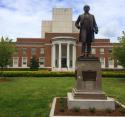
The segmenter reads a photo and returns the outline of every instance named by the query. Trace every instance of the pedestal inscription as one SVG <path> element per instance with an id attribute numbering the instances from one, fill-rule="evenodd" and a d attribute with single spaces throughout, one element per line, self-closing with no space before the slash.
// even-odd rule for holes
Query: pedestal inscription
<path id="1" fill-rule="evenodd" d="M 83 81 L 96 81 L 96 77 L 97 73 L 96 71 L 92 71 L 88 70 L 89 71 L 82 71 Z"/>
<path id="2" fill-rule="evenodd" d="M 101 92 L 101 65 L 99 59 L 94 57 L 92 58 L 84 57 L 86 58 L 77 58 L 76 65 L 76 83 L 75 88 L 76 92 L 78 91 L 85 92 L 89 92 L 87 91 L 91 92 L 96 91 Z"/>

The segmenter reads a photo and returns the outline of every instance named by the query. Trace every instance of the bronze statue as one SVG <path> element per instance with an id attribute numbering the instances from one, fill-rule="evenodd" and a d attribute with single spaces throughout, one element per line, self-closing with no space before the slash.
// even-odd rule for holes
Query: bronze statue
<path id="1" fill-rule="evenodd" d="M 85 5 L 84 8 L 84 13 L 80 15 L 79 16 L 76 22 L 75 21 L 75 25 L 79 30 L 80 28 L 79 41 L 80 42 L 82 42 L 82 47 L 81 51 L 83 56 L 89 56 L 91 53 L 91 44 L 94 40 L 94 33 L 98 34 L 96 33 L 98 33 L 98 28 L 95 20 L 94 15 L 93 15 L 89 13 L 90 7 L 87 5 Z M 86 51 L 87 49 L 87 53 Z"/>

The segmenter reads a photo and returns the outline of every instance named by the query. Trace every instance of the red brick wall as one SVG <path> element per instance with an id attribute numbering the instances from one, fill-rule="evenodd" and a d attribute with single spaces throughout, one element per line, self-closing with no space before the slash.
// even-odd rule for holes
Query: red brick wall
<path id="1" fill-rule="evenodd" d="M 23 47 L 27 48 L 27 52 L 28 64 L 31 58 L 31 48 L 34 47 L 36 48 L 36 55 L 38 59 L 41 56 L 40 53 L 40 48 L 44 47 L 45 49 L 45 55 L 41 55 L 43 56 L 45 56 L 45 67 L 51 67 L 51 47 L 52 39 L 53 37 L 62 36 L 70 36 L 76 38 L 76 55 L 77 57 L 81 55 L 81 45 L 78 41 L 79 37 L 79 34 L 77 33 L 46 33 L 45 35 L 45 39 L 39 38 L 18 38 L 16 44 L 17 44 L 17 48 L 19 48 L 18 56 L 19 58 L 19 67 L 21 67 L 22 61 L 22 49 Z M 110 40 L 108 39 L 98 39 L 97 41 L 96 39 L 94 43 L 92 43 L 92 47 L 95 46 L 97 46 L 93 48 L 96 48 L 96 55 L 94 55 L 98 57 L 102 56 L 105 57 L 106 67 L 108 67 L 108 63 L 109 51 L 109 47 L 110 49 L 113 44 L 114 43 L 110 43 Z M 104 47 L 103 47 L 105 51 L 106 52 L 102 55 L 100 55 L 99 50 L 102 46 L 106 46 Z M 35 42 L 36 46 L 33 45 Z M 37 46 L 37 42 L 38 44 L 40 46 Z M 30 45 L 30 46 L 28 45 L 29 43 Z M 24 45 L 25 43 L 25 47 Z"/>

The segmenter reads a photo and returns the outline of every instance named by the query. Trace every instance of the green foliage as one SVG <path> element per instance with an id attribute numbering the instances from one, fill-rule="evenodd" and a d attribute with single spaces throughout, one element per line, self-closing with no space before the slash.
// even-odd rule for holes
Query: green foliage
<path id="1" fill-rule="evenodd" d="M 65 98 L 61 97 L 60 100 L 60 111 L 63 112 L 65 111 L 65 106 L 66 102 L 65 104 Z"/>
<path id="2" fill-rule="evenodd" d="M 33 56 L 30 60 L 30 66 L 29 64 L 30 68 L 30 69 L 37 70 L 38 70 L 39 66 L 39 60 L 35 57 L 37 56 Z"/>
<path id="3" fill-rule="evenodd" d="M 74 107 L 72 110 L 75 112 L 79 112 L 80 111 L 80 107 Z"/>
<path id="4" fill-rule="evenodd" d="M 61 105 L 63 103 L 65 103 L 65 98 L 61 97 L 60 100 Z"/>
<path id="5" fill-rule="evenodd" d="M 62 112 L 66 111 L 65 110 L 64 106 L 61 106 L 60 111 Z"/>
<path id="6" fill-rule="evenodd" d="M 113 58 L 117 59 L 119 62 L 119 64 L 125 67 L 125 33 L 123 30 L 123 35 L 122 36 L 118 38 L 119 42 L 119 44 L 114 45 L 112 54 Z"/>
<path id="7" fill-rule="evenodd" d="M 91 113 L 95 113 L 96 112 L 96 108 L 94 107 L 90 107 L 89 110 Z"/>
<path id="8" fill-rule="evenodd" d="M 7 64 L 8 66 L 11 62 L 12 54 L 13 56 L 14 52 L 16 52 L 16 48 L 14 43 L 13 43 L 11 39 L 7 38 L 5 38 L 1 37 L 0 40 L 0 67 L 2 68 L 7 67 Z"/>
<path id="9" fill-rule="evenodd" d="M 8 77 L 21 77 L 19 76 L 26 77 L 70 77 L 74 76 L 74 73 L 72 72 L 56 72 L 48 71 L 44 71 L 40 70 L 42 71 L 5 71 L 3 72 L 3 76 Z"/>
<path id="10" fill-rule="evenodd" d="M 114 111 L 112 109 L 108 108 L 105 110 L 107 113 L 112 113 Z"/>
<path id="11" fill-rule="evenodd" d="M 21 77 L 19 76 L 26 77 L 75 77 L 75 73 L 73 72 L 61 72 L 51 71 L 43 70 L 33 71 L 29 71 L 25 69 L 23 70 L 25 71 L 4 71 L 2 74 L 2 76 L 9 77 Z M 125 71 L 103 71 L 102 73 L 102 77 L 112 77 L 121 78 L 125 78 Z M 1 73 L 0 75 L 1 77 Z"/>
<path id="12" fill-rule="evenodd" d="M 125 108 L 123 109 L 121 109 L 120 111 L 124 116 L 125 114 Z"/>
<path id="13" fill-rule="evenodd" d="M 31 71 L 31 69 L 29 68 L 3 68 L 4 71 Z M 39 71 L 46 71 L 44 70 L 48 71 L 50 71 L 46 68 L 39 68 Z M 0 69 L 1 71 L 1 67 Z"/>
<path id="14" fill-rule="evenodd" d="M 115 106 L 116 108 L 120 108 L 121 107 L 120 104 L 119 105 L 116 101 Z"/>
<path id="15" fill-rule="evenodd" d="M 125 77 L 125 71 L 103 71 L 102 74 L 103 77 L 114 77 L 121 78 Z"/>

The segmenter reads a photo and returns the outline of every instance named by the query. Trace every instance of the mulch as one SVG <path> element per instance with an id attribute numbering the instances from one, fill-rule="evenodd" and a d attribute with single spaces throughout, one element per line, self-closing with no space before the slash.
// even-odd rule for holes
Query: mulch
<path id="1" fill-rule="evenodd" d="M 90 110 L 88 109 L 79 109 L 79 112 L 76 112 L 76 111 L 72 109 L 73 110 L 68 110 L 67 102 L 67 98 L 65 98 L 64 108 L 64 112 L 61 111 L 61 104 L 60 100 L 61 102 L 60 98 L 57 98 L 56 102 L 54 115 L 57 116 L 73 116 L 71 115 L 76 116 L 125 116 L 125 112 L 124 114 L 120 111 L 124 109 L 124 108 L 119 105 L 118 107 L 117 105 L 115 111 L 110 112 L 106 110 L 97 110 L 94 112 L 90 112 Z"/>

